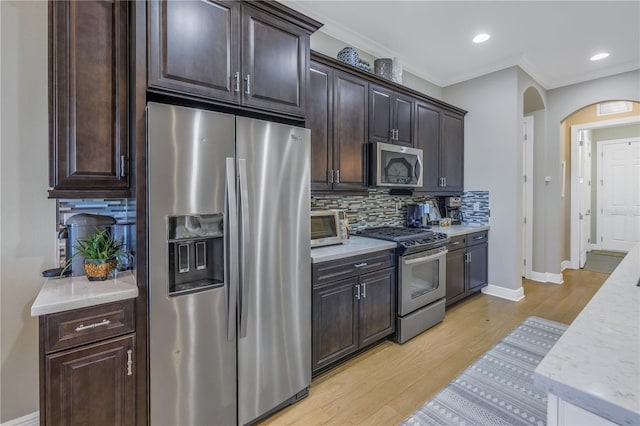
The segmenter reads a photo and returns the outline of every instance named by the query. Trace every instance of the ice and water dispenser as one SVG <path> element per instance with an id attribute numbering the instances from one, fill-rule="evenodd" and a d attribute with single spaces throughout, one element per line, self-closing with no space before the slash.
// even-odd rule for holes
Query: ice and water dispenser
<path id="1" fill-rule="evenodd" d="M 211 287 L 222 285 L 224 281 L 224 227 L 222 214 L 204 214 L 196 215 L 169 216 L 167 222 L 169 265 L 169 295 L 173 296 L 207 289 Z"/>

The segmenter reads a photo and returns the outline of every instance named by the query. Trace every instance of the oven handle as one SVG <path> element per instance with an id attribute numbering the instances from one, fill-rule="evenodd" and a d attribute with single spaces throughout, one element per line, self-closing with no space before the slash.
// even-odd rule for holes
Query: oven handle
<path id="1" fill-rule="evenodd" d="M 403 260 L 403 264 L 407 265 L 426 262 L 445 256 L 447 254 L 448 250 L 445 249 L 435 254 L 422 257 L 413 259 L 405 260 Z"/>

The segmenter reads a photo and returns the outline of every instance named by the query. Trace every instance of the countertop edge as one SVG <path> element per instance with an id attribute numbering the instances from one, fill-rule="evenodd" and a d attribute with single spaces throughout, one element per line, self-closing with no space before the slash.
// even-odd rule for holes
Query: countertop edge
<path id="1" fill-rule="evenodd" d="M 314 264 L 322 263 L 343 258 L 378 252 L 379 251 L 394 249 L 397 247 L 397 243 L 389 241 L 367 238 L 366 237 L 352 236 L 345 244 L 337 246 L 330 246 L 313 249 L 312 248 L 311 263 Z M 349 241 L 358 241 L 361 240 L 367 240 L 370 245 L 363 247 L 349 247 Z M 335 250 L 335 253 L 323 254 L 314 254 L 314 250 L 332 251 Z"/>
<path id="2" fill-rule="evenodd" d="M 635 413 L 629 409 L 586 392 L 534 371 L 533 377 L 535 386 L 564 400 L 580 408 L 618 424 L 623 425 L 636 425 L 640 424 L 640 413 Z"/>
<path id="3" fill-rule="evenodd" d="M 90 307 L 108 303 L 137 298 L 139 294 L 134 272 L 124 272 L 115 279 L 98 282 L 89 282 L 84 276 L 58 279 L 46 279 L 43 285 L 31 306 L 30 313 L 32 317 L 57 313 L 75 309 Z"/>

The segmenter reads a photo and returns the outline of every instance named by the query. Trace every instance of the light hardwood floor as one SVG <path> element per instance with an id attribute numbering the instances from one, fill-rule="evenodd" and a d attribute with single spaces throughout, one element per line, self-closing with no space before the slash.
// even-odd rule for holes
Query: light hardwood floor
<path id="1" fill-rule="evenodd" d="M 517 303 L 479 293 L 449 308 L 443 322 L 402 345 L 386 341 L 313 380 L 309 397 L 263 421 L 261 425 L 396 425 L 432 397 L 525 318 L 532 315 L 570 324 L 607 278 L 609 274 L 580 270 L 564 270 L 564 285 L 547 284 L 523 280 L 525 298 Z"/>

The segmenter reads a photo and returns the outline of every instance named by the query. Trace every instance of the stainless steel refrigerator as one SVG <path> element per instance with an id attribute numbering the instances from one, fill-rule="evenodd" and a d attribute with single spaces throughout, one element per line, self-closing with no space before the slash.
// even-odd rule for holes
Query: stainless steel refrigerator
<path id="1" fill-rule="evenodd" d="M 226 114 L 149 102 L 147 109 L 148 131 L 148 196 L 150 425 L 242 425 L 252 422 L 279 407 L 306 396 L 311 379 L 310 188 L 310 132 L 306 129 Z"/>

